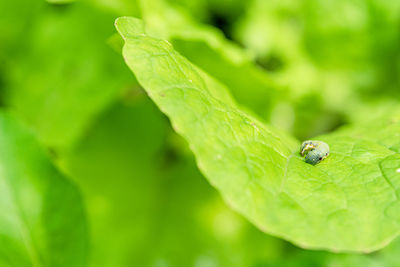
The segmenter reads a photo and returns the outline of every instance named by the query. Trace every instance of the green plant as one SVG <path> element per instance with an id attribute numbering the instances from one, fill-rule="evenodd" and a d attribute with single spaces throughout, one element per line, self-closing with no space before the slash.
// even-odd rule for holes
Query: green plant
<path id="1" fill-rule="evenodd" d="M 284 266 L 399 267 L 400 241 L 392 241 L 399 233 L 400 140 L 399 69 L 400 1 L 360 0 L 343 1 L 307 0 L 296 1 L 232 0 L 19 0 L 0 2 L 0 138 L 0 266 L 105 266 Z M 301 141 L 320 140 L 329 145 L 330 156 L 314 166 L 306 163 L 300 152 Z"/>

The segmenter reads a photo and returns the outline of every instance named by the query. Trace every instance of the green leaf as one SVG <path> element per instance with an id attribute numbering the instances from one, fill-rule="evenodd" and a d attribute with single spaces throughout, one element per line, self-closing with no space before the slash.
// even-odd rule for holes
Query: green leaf
<path id="1" fill-rule="evenodd" d="M 215 91 L 225 91 L 226 87 L 211 88 L 204 80 L 204 74 L 200 73 L 191 63 L 176 52 L 168 42 L 150 37 L 140 30 L 143 26 L 140 20 L 127 17 L 122 17 L 116 20 L 116 27 L 126 42 L 123 51 L 124 59 L 140 83 L 163 112 L 168 115 L 175 130 L 186 139 L 196 157 L 198 166 L 213 186 L 219 190 L 225 200 L 235 209 L 264 231 L 284 238 L 304 247 L 342 251 L 360 251 L 367 252 L 381 248 L 398 235 L 400 228 L 399 224 L 400 204 L 397 190 L 400 186 L 400 155 L 387 147 L 367 138 L 359 137 L 355 131 L 345 130 L 315 138 L 329 144 L 331 148 L 331 155 L 315 167 L 305 163 L 298 153 L 299 142 L 250 116 L 244 112 L 232 102 L 226 102 Z M 390 140 L 395 140 L 395 136 L 390 136 Z"/>
<path id="2" fill-rule="evenodd" d="M 0 208 L 1 212 L 0 221 L 0 266 L 66 266 L 86 266 L 88 247 L 87 226 L 81 197 L 77 189 L 56 170 L 50 162 L 46 154 L 41 148 L 30 133 L 10 115 L 4 112 L 0 112 Z"/>

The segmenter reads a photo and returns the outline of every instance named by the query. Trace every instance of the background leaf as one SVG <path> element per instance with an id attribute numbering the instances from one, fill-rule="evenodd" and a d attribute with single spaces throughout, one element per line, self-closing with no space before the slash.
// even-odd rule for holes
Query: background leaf
<path id="1" fill-rule="evenodd" d="M 81 197 L 76 187 L 58 172 L 50 162 L 49 158 L 35 140 L 33 136 L 10 115 L 1 110 L 0 115 L 0 208 L 2 212 L 0 219 L 0 266 L 86 266 L 88 255 L 88 237 L 86 219 Z"/>

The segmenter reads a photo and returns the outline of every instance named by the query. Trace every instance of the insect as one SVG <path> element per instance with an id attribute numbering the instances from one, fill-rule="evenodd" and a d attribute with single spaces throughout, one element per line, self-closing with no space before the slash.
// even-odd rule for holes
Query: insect
<path id="1" fill-rule="evenodd" d="M 320 162 L 328 156 L 330 152 L 328 144 L 324 143 L 325 142 L 319 141 L 307 140 L 302 143 L 300 151 L 301 156 L 305 156 L 305 162 L 314 165 L 318 164 Z"/>

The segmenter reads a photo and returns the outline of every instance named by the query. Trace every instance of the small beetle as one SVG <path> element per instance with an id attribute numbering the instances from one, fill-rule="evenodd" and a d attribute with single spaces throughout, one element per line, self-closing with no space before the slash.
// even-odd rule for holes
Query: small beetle
<path id="1" fill-rule="evenodd" d="M 325 143 L 321 141 L 317 141 L 307 140 L 302 143 L 300 151 L 301 156 L 305 156 L 305 162 L 314 165 L 318 164 L 320 162 L 328 156 L 330 152 L 328 144 Z"/>

